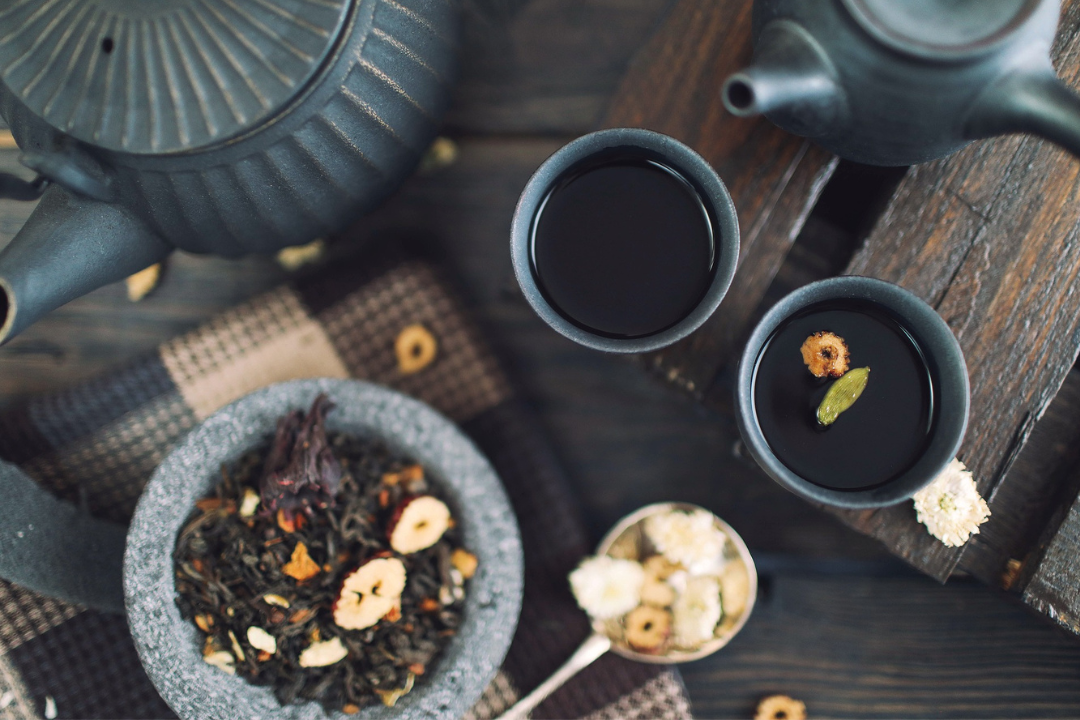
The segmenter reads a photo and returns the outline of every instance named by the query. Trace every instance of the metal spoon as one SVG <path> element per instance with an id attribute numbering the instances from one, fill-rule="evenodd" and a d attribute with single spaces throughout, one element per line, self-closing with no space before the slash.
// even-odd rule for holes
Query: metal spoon
<path id="1" fill-rule="evenodd" d="M 727 537 L 735 552 L 735 557 L 729 558 L 729 562 L 741 562 L 747 573 L 747 595 L 744 607 L 731 622 L 726 613 L 716 637 L 691 652 L 676 650 L 660 655 L 640 653 L 609 635 L 603 621 L 593 620 L 593 631 L 566 662 L 546 680 L 505 712 L 497 720 L 522 720 L 547 697 L 576 674 L 610 650 L 628 659 L 653 664 L 671 664 L 696 660 L 710 655 L 726 645 L 742 628 L 752 611 L 757 591 L 757 570 L 748 549 L 739 535 L 726 523 L 714 515 L 714 523 Z M 644 507 L 625 517 L 608 532 L 597 548 L 596 555 L 608 554 L 616 545 L 636 543 L 639 548 L 644 538 L 642 523 L 649 516 L 674 510 L 694 511 L 703 509 L 694 505 L 683 503 L 659 503 Z"/>

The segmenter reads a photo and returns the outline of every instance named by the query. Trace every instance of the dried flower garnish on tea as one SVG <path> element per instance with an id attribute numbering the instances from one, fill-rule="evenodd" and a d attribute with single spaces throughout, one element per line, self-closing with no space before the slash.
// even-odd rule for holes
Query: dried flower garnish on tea
<path id="1" fill-rule="evenodd" d="M 817 377 L 840 377 L 848 371 L 850 356 L 848 347 L 843 338 L 829 331 L 819 331 L 807 337 L 800 348 L 803 360 L 810 372 Z"/>
<path id="2" fill-rule="evenodd" d="M 281 703 L 317 699 L 328 709 L 352 713 L 372 702 L 397 703 L 430 669 L 461 623 L 466 579 L 477 571 L 477 557 L 463 548 L 449 508 L 436 485 L 428 481 L 422 467 L 374 440 L 327 434 L 325 420 L 334 405 L 321 395 L 308 413 L 293 412 L 280 419 L 274 438 L 226 468 L 212 495 L 201 500 L 179 536 L 174 556 L 180 614 L 196 623 L 202 635 L 205 662 L 258 685 L 270 685 Z"/>

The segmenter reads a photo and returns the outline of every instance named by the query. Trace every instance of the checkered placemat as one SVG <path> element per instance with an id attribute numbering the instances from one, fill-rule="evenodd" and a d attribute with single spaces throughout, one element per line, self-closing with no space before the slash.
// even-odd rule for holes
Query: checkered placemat
<path id="1" fill-rule="evenodd" d="M 553 672 L 588 634 L 588 623 L 569 593 L 565 576 L 590 548 L 571 492 L 545 441 L 455 295 L 431 265 L 419 260 L 383 255 L 336 263 L 229 311 L 200 328 L 161 346 L 155 355 L 74 389 L 37 399 L 0 418 L 0 457 L 14 463 L 59 497 L 86 505 L 98 517 L 126 523 L 146 481 L 169 450 L 196 424 L 222 406 L 268 383 L 303 377 L 355 377 L 381 383 L 422 399 L 457 422 L 488 456 L 502 478 L 517 513 L 524 542 L 526 566 L 525 598 L 520 623 L 504 667 L 467 717 L 481 720 L 496 716 Z M 123 618 L 44 597 L 0 579 L 0 720 L 44 717 L 47 709 L 58 718 L 174 718 L 143 672 Z M 681 681 L 673 671 L 627 661 L 609 653 L 536 708 L 533 718 L 688 718 L 691 710 Z M 438 339 L 436 360 L 416 374 L 402 374 L 393 346 L 403 327 L 419 322 Z"/>

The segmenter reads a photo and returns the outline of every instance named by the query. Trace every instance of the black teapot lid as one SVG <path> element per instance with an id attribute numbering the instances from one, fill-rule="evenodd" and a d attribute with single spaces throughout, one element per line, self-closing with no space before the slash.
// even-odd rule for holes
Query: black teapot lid
<path id="1" fill-rule="evenodd" d="M 0 79 L 28 108 L 53 127 L 85 142 L 112 150 L 144 154 L 177 152 L 198 148 L 229 138 L 272 115 L 306 85 L 332 50 L 355 0 L 12 0 L 0 13 Z"/>

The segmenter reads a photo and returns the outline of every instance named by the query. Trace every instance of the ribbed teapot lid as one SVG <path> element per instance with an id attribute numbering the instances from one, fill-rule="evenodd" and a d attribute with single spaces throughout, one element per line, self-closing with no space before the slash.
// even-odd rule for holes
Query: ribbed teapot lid
<path id="1" fill-rule="evenodd" d="M 194 149 L 228 138 L 268 117 L 303 88 L 332 49 L 354 0 L 7 0 L 0 14 L 0 80 L 31 110 L 54 127 L 80 140 L 113 150 L 137 153 L 167 153 Z"/>

